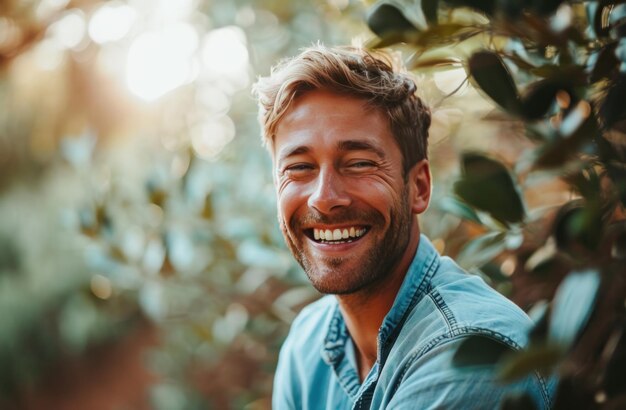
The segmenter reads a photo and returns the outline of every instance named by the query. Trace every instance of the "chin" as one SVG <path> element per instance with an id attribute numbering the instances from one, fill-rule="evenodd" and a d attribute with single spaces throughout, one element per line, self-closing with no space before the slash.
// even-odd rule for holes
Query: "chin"
<path id="1" fill-rule="evenodd" d="M 309 262 L 301 263 L 301 264 L 311 283 L 318 292 L 325 294 L 344 295 L 356 293 L 374 283 L 380 278 L 369 275 L 361 269 L 342 269 L 338 267 L 328 266 L 321 268 L 317 266 L 312 266 Z"/>

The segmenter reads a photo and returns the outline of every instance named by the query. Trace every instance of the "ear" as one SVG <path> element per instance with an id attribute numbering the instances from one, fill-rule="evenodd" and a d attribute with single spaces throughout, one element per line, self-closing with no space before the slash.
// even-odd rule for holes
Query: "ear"
<path id="1" fill-rule="evenodd" d="M 423 159 L 414 165 L 409 171 L 408 179 L 407 183 L 409 184 L 409 200 L 411 205 L 411 209 L 414 214 L 422 214 L 428 207 L 431 195 L 432 184 L 431 183 L 431 176 L 429 162 L 427 159 Z"/>

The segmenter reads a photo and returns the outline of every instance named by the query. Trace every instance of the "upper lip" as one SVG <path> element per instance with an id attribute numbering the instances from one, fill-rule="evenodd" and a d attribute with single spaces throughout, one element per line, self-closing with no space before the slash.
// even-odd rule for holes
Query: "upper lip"
<path id="1" fill-rule="evenodd" d="M 351 227 L 358 228 L 363 228 L 367 226 L 367 225 L 360 223 L 342 223 L 341 225 L 337 224 L 338 225 L 327 225 L 321 224 L 317 225 L 313 225 L 305 227 L 304 229 L 322 229 L 326 230 L 327 229 L 333 231 L 331 230 L 338 229 L 342 230 L 345 229 L 350 229 Z"/>

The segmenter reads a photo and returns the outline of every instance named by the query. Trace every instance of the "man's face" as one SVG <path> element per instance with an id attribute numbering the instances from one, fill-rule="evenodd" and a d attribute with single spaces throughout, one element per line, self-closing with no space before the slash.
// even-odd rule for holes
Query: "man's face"
<path id="1" fill-rule="evenodd" d="M 313 285 L 322 293 L 349 294 L 376 285 L 390 273 L 407 251 L 410 230 L 416 222 L 409 202 L 410 190 L 403 174 L 401 152 L 391 133 L 388 121 L 381 111 L 367 106 L 364 100 L 319 90 L 306 93 L 298 99 L 279 123 L 273 146 L 274 175 L 278 199 L 278 218 L 286 243 L 307 274 Z"/>

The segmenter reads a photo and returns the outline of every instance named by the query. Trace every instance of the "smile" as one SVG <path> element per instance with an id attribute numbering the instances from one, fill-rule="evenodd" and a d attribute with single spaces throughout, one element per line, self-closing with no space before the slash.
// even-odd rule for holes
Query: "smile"
<path id="1" fill-rule="evenodd" d="M 306 230 L 307 236 L 319 243 L 327 243 L 331 244 L 350 243 L 362 237 L 370 228 L 364 227 L 350 226 L 352 227 L 337 228 L 333 229 L 315 228 Z"/>

